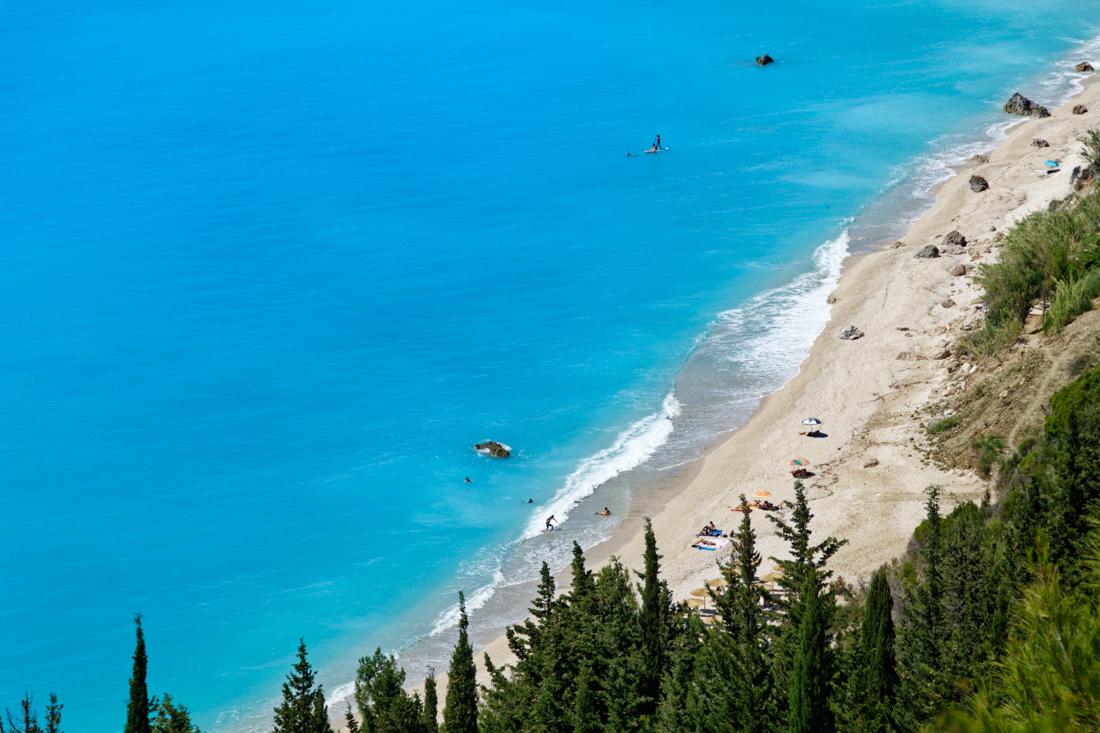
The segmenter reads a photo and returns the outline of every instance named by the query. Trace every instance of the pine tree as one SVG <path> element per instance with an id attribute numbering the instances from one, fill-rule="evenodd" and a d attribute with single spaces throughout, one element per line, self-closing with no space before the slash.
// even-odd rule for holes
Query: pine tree
<path id="1" fill-rule="evenodd" d="M 135 617 L 136 635 L 136 643 L 133 659 L 132 674 L 129 683 L 130 694 L 127 712 L 127 718 L 124 733 L 151 733 L 150 706 L 146 679 L 147 671 L 147 660 L 141 615 L 137 613 Z"/>
<path id="2" fill-rule="evenodd" d="M 300 640 L 297 652 L 297 660 L 282 687 L 283 702 L 274 710 L 274 733 L 332 733 L 328 718 L 322 686 L 315 684 L 315 674 L 308 660 L 308 653 L 304 640 Z"/>
<path id="3" fill-rule="evenodd" d="M 473 653 L 468 637 L 468 619 L 465 606 L 464 594 L 460 592 L 459 597 L 460 616 L 458 641 L 452 656 L 448 680 L 448 686 L 443 716 L 444 721 L 443 726 L 444 733 L 478 733 L 478 698 L 476 678 L 476 670 L 473 659 Z"/>
<path id="4" fill-rule="evenodd" d="M 788 733 L 830 733 L 834 728 L 834 720 L 829 704 L 829 695 L 832 678 L 832 667 L 827 624 L 827 616 L 821 598 L 821 589 L 816 570 L 810 569 L 807 575 L 802 595 L 802 605 L 799 632 L 799 648 L 789 681 L 789 706 Z"/>
<path id="5" fill-rule="evenodd" d="M 590 664 L 582 663 L 581 669 L 578 675 L 573 718 L 573 733 L 600 733 L 603 729 L 600 723 L 600 716 L 597 706 L 594 681 Z"/>
<path id="6" fill-rule="evenodd" d="M 667 664 L 666 645 L 668 638 L 667 628 L 669 613 L 667 598 L 668 594 L 659 577 L 659 556 L 650 518 L 646 518 L 644 534 L 644 571 L 642 575 L 640 619 L 642 664 L 640 684 L 641 710 L 642 715 L 652 715 L 660 699 L 660 685 Z"/>
<path id="7" fill-rule="evenodd" d="M 165 693 L 157 706 L 156 715 L 152 724 L 152 733 L 199 733 L 199 729 L 191 722 L 188 709 L 182 705 L 176 705 L 170 695 Z"/>
<path id="8" fill-rule="evenodd" d="M 851 729 L 865 733 L 888 733 L 897 729 L 894 719 L 894 708 L 898 682 L 895 657 L 895 633 L 892 615 L 893 603 L 885 569 L 881 567 L 873 576 L 863 610 L 863 619 L 855 655 L 856 667 L 852 676 L 853 688 L 850 698 L 855 707 Z"/>
<path id="9" fill-rule="evenodd" d="M 45 729 L 45 733 L 64 733 L 61 729 L 62 710 L 63 706 L 58 700 L 57 695 L 51 692 L 49 698 L 49 703 L 46 708 L 45 719 L 46 724 Z"/>
<path id="10" fill-rule="evenodd" d="M 6 713 L 10 729 L 10 733 L 43 733 L 38 723 L 37 711 L 33 706 L 33 700 L 29 694 L 25 694 L 20 703 L 20 709 L 21 725 L 11 713 L 9 709 Z M 0 721 L 0 733 L 3 733 L 3 725 Z"/>
<path id="11" fill-rule="evenodd" d="M 433 668 L 429 667 L 428 674 L 426 677 L 424 687 L 425 688 L 423 710 L 423 726 L 425 733 L 438 733 L 438 708 L 437 685 Z"/>
<path id="12" fill-rule="evenodd" d="M 361 727 L 358 721 L 355 717 L 352 711 L 352 707 L 349 705 L 345 712 L 345 726 L 348 732 L 349 733 L 360 733 Z"/>
<path id="13" fill-rule="evenodd" d="M 410 696 L 404 689 L 406 674 L 392 655 L 385 655 L 377 648 L 374 655 L 360 659 L 355 682 L 354 696 L 360 713 L 363 729 L 369 733 L 420 733 L 423 729 L 424 711 L 418 695 Z"/>

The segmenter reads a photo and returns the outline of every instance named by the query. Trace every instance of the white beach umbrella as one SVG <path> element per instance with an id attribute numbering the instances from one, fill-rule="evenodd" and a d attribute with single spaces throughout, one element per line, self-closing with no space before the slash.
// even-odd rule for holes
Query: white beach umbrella
<path id="1" fill-rule="evenodd" d="M 821 420 L 815 417 L 808 417 L 802 421 L 802 425 L 813 426 L 817 426 L 822 424 Z"/>

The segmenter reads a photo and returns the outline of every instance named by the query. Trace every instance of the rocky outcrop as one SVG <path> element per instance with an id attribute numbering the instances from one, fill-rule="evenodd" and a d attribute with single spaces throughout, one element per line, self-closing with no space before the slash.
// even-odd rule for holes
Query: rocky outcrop
<path id="1" fill-rule="evenodd" d="M 853 325 L 850 325 L 841 332 L 838 337 L 843 340 L 856 340 L 862 338 L 865 334 L 860 329 Z"/>
<path id="2" fill-rule="evenodd" d="M 1037 138 L 1032 140 L 1031 145 L 1038 148 L 1044 148 L 1049 147 L 1049 143 L 1044 139 Z"/>
<path id="3" fill-rule="evenodd" d="M 511 455 L 511 451 L 510 447 L 496 441 L 489 440 L 475 444 L 473 447 L 478 453 L 496 458 L 507 458 Z"/>
<path id="4" fill-rule="evenodd" d="M 1082 104 L 1077 104 L 1072 109 L 1072 114 L 1079 115 L 1085 114 L 1089 111 L 1086 106 Z"/>
<path id="5" fill-rule="evenodd" d="M 762 55 L 755 57 L 755 61 L 756 65 L 761 66 L 766 66 L 775 63 L 775 60 L 768 54 L 766 53 Z"/>
<path id="6" fill-rule="evenodd" d="M 934 245 L 926 245 L 914 254 L 914 258 L 938 258 L 940 254 L 939 248 Z"/>
<path id="7" fill-rule="evenodd" d="M 989 185 L 987 181 L 984 177 L 976 175 L 971 175 L 969 182 L 969 186 L 973 192 L 982 192 L 988 189 Z"/>
<path id="8" fill-rule="evenodd" d="M 1086 61 L 1078 63 L 1074 68 L 1076 72 L 1083 73 L 1096 71 L 1095 70 L 1092 64 Z"/>
<path id="9" fill-rule="evenodd" d="M 1074 189 L 1079 191 L 1087 186 L 1094 179 L 1094 173 L 1091 167 L 1085 166 L 1075 166 L 1071 174 L 1070 182 Z"/>
<path id="10" fill-rule="evenodd" d="M 1051 116 L 1049 110 L 1045 107 L 1034 102 L 1016 91 L 1009 99 L 1002 108 L 1006 113 L 1024 116 L 1032 116 L 1042 118 Z"/>

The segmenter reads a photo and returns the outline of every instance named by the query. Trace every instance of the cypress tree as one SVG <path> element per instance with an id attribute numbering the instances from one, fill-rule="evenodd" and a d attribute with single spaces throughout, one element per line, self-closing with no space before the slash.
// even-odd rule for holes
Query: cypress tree
<path id="1" fill-rule="evenodd" d="M 821 596 L 821 590 L 816 571 L 811 568 L 806 578 L 802 596 L 802 605 L 799 629 L 799 648 L 789 680 L 789 706 L 788 733 L 829 733 L 834 730 L 834 722 L 829 703 L 829 691 L 832 679 L 832 668 L 828 638 L 827 619 Z"/>
<path id="2" fill-rule="evenodd" d="M 864 614 L 856 654 L 856 669 L 853 677 L 857 684 L 852 698 L 858 707 L 854 729 L 868 733 L 896 731 L 893 713 L 898 682 L 895 658 L 895 632 L 892 616 L 893 602 L 885 568 L 880 568 L 873 576 L 864 608 Z"/>
<path id="3" fill-rule="evenodd" d="M 437 685 L 433 668 L 429 667 L 428 674 L 425 680 L 425 688 L 423 714 L 423 726 L 425 733 L 438 733 L 438 708 Z"/>
<path id="4" fill-rule="evenodd" d="M 445 733 L 478 733 L 478 701 L 476 677 L 476 670 L 473 659 L 473 651 L 468 639 L 468 619 L 465 606 L 464 594 L 460 592 L 459 597 L 460 616 L 458 641 L 453 653 L 449 673 L 448 686 L 443 716 L 443 729 Z"/>
<path id="5" fill-rule="evenodd" d="M 308 653 L 304 640 L 300 640 L 297 652 L 297 660 L 282 687 L 283 702 L 274 710 L 274 733 L 332 733 L 325 705 L 323 689 L 320 685 L 315 685 L 315 674 L 308 660 Z"/>
<path id="6" fill-rule="evenodd" d="M 129 683 L 130 694 L 127 710 L 127 719 L 123 733 L 151 733 L 150 706 L 146 679 L 147 671 L 147 659 L 142 624 L 142 618 L 140 614 L 135 614 L 136 642 L 134 653 L 132 673 Z"/>
<path id="7" fill-rule="evenodd" d="M 37 718 L 37 711 L 33 706 L 33 702 L 29 693 L 25 693 L 20 703 L 22 726 L 21 728 L 8 710 L 7 716 L 12 733 L 42 733 Z M 0 721 L 0 733 L 3 733 L 3 728 L 2 721 Z"/>
<path id="8" fill-rule="evenodd" d="M 644 571 L 642 575 L 640 622 L 642 665 L 640 680 L 641 709 L 642 715 L 652 715 L 660 698 L 660 686 L 667 662 L 666 652 L 668 609 L 666 600 L 667 595 L 659 578 L 659 556 L 651 521 L 647 516 L 645 523 Z"/>
<path id="9" fill-rule="evenodd" d="M 359 723 L 354 716 L 352 712 L 352 708 L 349 704 L 345 712 L 345 723 L 348 733 L 360 733 L 361 728 Z"/>
<path id="10" fill-rule="evenodd" d="M 598 733 L 602 731 L 594 686 L 594 682 L 591 665 L 583 662 L 577 678 L 577 689 L 575 697 L 573 733 Z"/>

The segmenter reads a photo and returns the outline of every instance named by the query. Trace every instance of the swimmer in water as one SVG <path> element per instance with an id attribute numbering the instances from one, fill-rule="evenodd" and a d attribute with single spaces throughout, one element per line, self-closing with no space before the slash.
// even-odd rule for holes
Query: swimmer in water
<path id="1" fill-rule="evenodd" d="M 595 513 L 596 515 L 601 516 L 607 517 L 611 515 L 609 508 L 605 507 L 604 506 L 603 510 Z"/>

